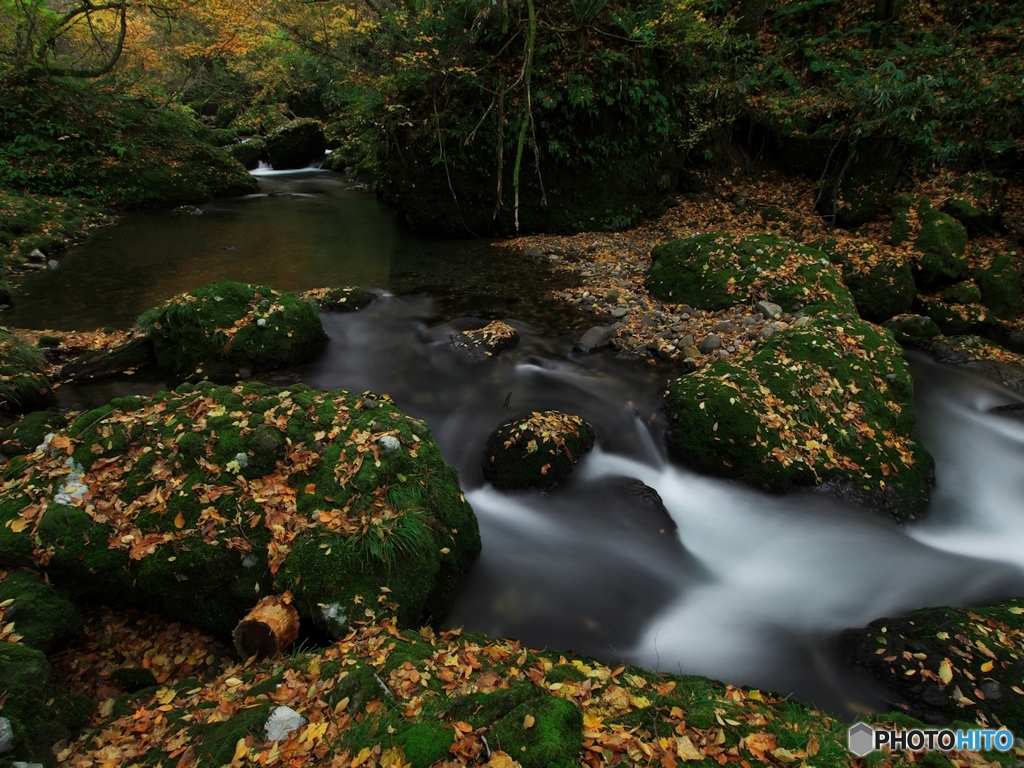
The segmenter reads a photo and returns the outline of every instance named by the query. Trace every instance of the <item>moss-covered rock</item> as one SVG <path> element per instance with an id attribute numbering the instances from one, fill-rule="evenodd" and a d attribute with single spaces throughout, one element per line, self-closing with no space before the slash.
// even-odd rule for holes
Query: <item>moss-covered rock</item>
<path id="1" fill-rule="evenodd" d="M 543 411 L 504 422 L 488 438 L 482 466 L 484 477 L 498 489 L 550 488 L 569 475 L 576 461 L 594 445 L 595 434 L 592 427 L 580 417 L 555 411 Z"/>
<path id="2" fill-rule="evenodd" d="M 967 231 L 959 222 L 932 206 L 928 198 L 922 197 L 917 203 L 910 220 L 910 225 L 914 233 L 913 245 L 917 254 L 915 280 L 921 288 L 933 288 L 954 283 L 964 278 L 968 271 L 968 263 L 964 255 L 967 243 Z"/>
<path id="3" fill-rule="evenodd" d="M 480 328 L 462 331 L 454 335 L 451 340 L 452 347 L 466 353 L 470 360 L 479 361 L 492 357 L 513 346 L 519 341 L 519 335 L 515 328 L 503 321 L 494 321 Z"/>
<path id="4" fill-rule="evenodd" d="M 266 141 L 263 137 L 257 136 L 248 139 L 245 141 L 231 145 L 227 150 L 231 156 L 249 170 L 256 169 L 261 161 L 267 161 Z"/>
<path id="5" fill-rule="evenodd" d="M 1017 264 L 1008 254 L 998 254 L 990 258 L 982 259 L 980 264 L 971 270 L 971 275 L 980 292 L 980 301 L 994 313 L 996 317 L 1005 320 L 1015 320 L 1024 310 L 1024 300 L 1022 300 L 1021 279 Z"/>
<path id="6" fill-rule="evenodd" d="M 0 642 L 0 695 L 3 701 L 0 717 L 6 718 L 12 727 L 14 737 L 12 751 L 0 757 L 0 761 L 10 759 L 25 762 L 40 762 L 48 766 L 53 765 L 52 745 L 62 738 L 72 737 L 92 712 L 93 704 L 88 698 L 78 695 L 61 694 L 53 685 L 50 666 L 42 652 L 19 642 Z"/>
<path id="7" fill-rule="evenodd" d="M 850 257 L 844 265 L 843 280 L 852 295 L 861 317 L 876 323 L 910 311 L 917 293 L 910 264 L 893 256 L 883 255 L 870 250 L 858 252 Z"/>
<path id="8" fill-rule="evenodd" d="M 60 414 L 53 411 L 38 411 L 24 416 L 18 421 L 0 431 L 0 453 L 9 457 L 34 451 L 43 441 L 46 434 L 53 432 L 65 426 L 65 418 Z"/>
<path id="9" fill-rule="evenodd" d="M 751 351 L 711 365 L 669 384 L 663 405 L 669 420 L 668 446 L 673 459 L 704 472 L 741 479 L 780 493 L 796 486 L 827 483 L 845 495 L 881 509 L 898 521 L 921 513 L 928 499 L 933 460 L 916 438 L 912 381 L 900 350 L 888 333 L 848 315 L 838 318 L 823 312 L 802 326 L 777 333 Z"/>
<path id="10" fill-rule="evenodd" d="M 279 104 L 258 104 L 250 107 L 235 117 L 227 126 L 235 130 L 241 135 L 268 135 L 283 125 L 289 122 L 289 117 Z"/>
<path id="11" fill-rule="evenodd" d="M 300 385 L 284 391 L 253 383 L 231 388 L 207 384 L 178 393 L 160 393 L 151 399 L 123 398 L 81 416 L 65 431 L 51 438 L 42 451 L 12 460 L 6 471 L 7 488 L 0 500 L 0 564 L 39 563 L 53 582 L 78 596 L 109 600 L 111 596 L 225 635 L 252 605 L 267 593 L 290 591 L 300 613 L 336 633 L 367 612 L 395 612 L 405 626 L 444 612 L 481 549 L 476 519 L 460 491 L 456 472 L 445 464 L 425 425 L 402 414 L 386 399 L 356 398 L 346 391 L 316 393 Z"/>
<path id="12" fill-rule="evenodd" d="M 931 318 L 945 335 L 981 334 L 986 335 L 998 327 L 999 323 L 993 312 L 980 303 L 974 302 L 961 303 L 954 298 L 980 298 L 980 292 L 972 280 L 952 287 L 941 295 L 917 296 L 916 307 L 918 312 Z"/>
<path id="13" fill-rule="evenodd" d="M 917 348 L 926 341 L 940 335 L 941 330 L 930 317 L 910 314 L 903 314 L 886 321 L 882 324 L 891 331 L 896 341 L 905 348 Z"/>
<path id="14" fill-rule="evenodd" d="M 525 702 L 509 712 L 490 730 L 491 738 L 489 743 L 513 756 L 525 768 L 574 768 L 579 764 L 577 756 L 582 747 L 583 720 L 580 712 L 571 702 L 552 696 L 542 696 Z"/>
<path id="15" fill-rule="evenodd" d="M 376 298 L 375 294 L 360 287 L 340 287 L 336 288 L 318 288 L 305 291 L 300 294 L 301 299 L 312 302 L 322 311 L 333 311 L 346 312 L 357 311 L 366 307 Z"/>
<path id="16" fill-rule="evenodd" d="M 24 570 L 15 570 L 5 575 L 0 570 L 0 604 L 3 608 L 3 622 L 14 624 L 14 632 L 25 645 L 48 654 L 56 644 L 73 636 L 81 626 L 81 617 L 75 605 L 34 573 Z"/>
<path id="17" fill-rule="evenodd" d="M 993 232 L 1005 205 L 1006 180 L 985 172 L 973 172 L 961 175 L 952 184 L 955 194 L 946 199 L 942 206 L 944 211 L 958 220 L 969 230 L 975 232 Z"/>
<path id="18" fill-rule="evenodd" d="M 888 152 L 885 147 L 860 147 L 842 175 L 837 174 L 826 180 L 818 204 L 818 211 L 829 220 L 835 215 L 834 225 L 846 228 L 853 228 L 876 219 L 886 207 L 904 165 L 903 157 Z"/>
<path id="19" fill-rule="evenodd" d="M 1018 693 L 1024 673 L 1024 662 L 1019 651 L 1024 644 L 1024 600 L 1016 599 L 986 607 L 969 609 L 942 607 L 919 610 L 897 618 L 880 618 L 864 628 L 847 630 L 841 637 L 841 644 L 850 662 L 901 695 L 909 704 L 908 714 L 933 724 L 947 724 L 954 721 L 985 723 L 990 727 L 1006 726 L 1016 733 L 1024 730 L 1024 696 Z"/>
<path id="20" fill-rule="evenodd" d="M 221 282 L 172 298 L 161 307 L 147 312 L 139 320 L 153 346 L 159 368 L 168 374 L 221 381 L 232 381 L 241 374 L 273 369 L 305 362 L 328 341 L 315 307 L 291 294 L 277 291 L 269 287 L 232 282 Z"/>
<path id="21" fill-rule="evenodd" d="M 854 307 L 853 300 L 824 253 L 768 234 L 746 236 L 712 233 L 672 241 L 655 247 L 651 254 L 652 262 L 647 281 L 650 292 L 659 299 L 707 310 L 718 310 L 766 298 L 780 305 L 786 311 L 815 306 L 829 307 L 834 311 L 851 311 Z"/>
<path id="22" fill-rule="evenodd" d="M 287 123 L 275 129 L 266 139 L 266 152 L 273 169 L 278 170 L 304 168 L 314 161 L 323 159 L 326 142 L 320 121 L 308 118 L 301 118 Z"/>
<path id="23" fill-rule="evenodd" d="M 0 411 L 12 414 L 26 413 L 46 408 L 57 403 L 49 380 L 45 374 L 46 363 L 44 355 L 36 348 L 10 332 L 0 329 Z"/>
<path id="24" fill-rule="evenodd" d="M 953 285 L 943 290 L 940 295 L 944 302 L 955 304 L 971 304 L 980 302 L 982 297 L 981 291 L 977 285 L 973 280 L 967 280 Z"/>

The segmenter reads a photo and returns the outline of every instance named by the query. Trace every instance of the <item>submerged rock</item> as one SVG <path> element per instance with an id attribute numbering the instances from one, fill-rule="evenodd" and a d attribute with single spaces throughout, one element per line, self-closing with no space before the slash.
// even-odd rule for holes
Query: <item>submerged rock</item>
<path id="1" fill-rule="evenodd" d="M 847 629 L 840 638 L 841 649 L 851 664 L 900 694 L 909 704 L 908 714 L 932 724 L 946 724 L 956 721 L 1001 724 L 1018 733 L 1024 731 L 1024 711 L 1020 704 L 1024 666 L 1019 650 L 1024 644 L 1024 600 L 1014 600 L 981 608 L 965 609 L 945 607 L 923 609 L 895 618 L 881 618 L 860 629 Z"/>
<path id="2" fill-rule="evenodd" d="M 10 332 L 0 329 L 0 412 L 19 414 L 43 409 L 56 404 L 56 399 L 49 380 L 45 374 L 45 358 L 42 352 Z"/>
<path id="3" fill-rule="evenodd" d="M 306 362 L 328 341 L 315 307 L 291 294 L 277 291 L 270 287 L 225 281 L 174 297 L 161 307 L 151 310 L 140 317 L 138 323 L 150 340 L 159 369 L 168 374 L 223 382 L 234 381 L 242 368 L 254 373 Z"/>
<path id="4" fill-rule="evenodd" d="M 848 486 L 860 499 L 899 520 L 921 513 L 928 499 L 934 461 L 916 437 L 912 382 L 900 349 L 889 334 L 849 315 L 838 317 L 822 312 L 803 325 L 779 331 L 752 350 L 712 364 L 669 384 L 663 404 L 669 420 L 668 448 L 672 459 L 703 472 L 741 479 L 777 493 L 798 486 L 823 484 Z"/>
<path id="5" fill-rule="evenodd" d="M 827 307 L 835 311 L 851 311 L 854 307 L 852 299 L 824 253 L 768 234 L 743 236 L 713 233 L 678 239 L 655 247 L 651 253 L 652 262 L 647 283 L 651 294 L 660 300 L 688 304 L 701 309 L 715 311 L 766 298 L 787 312 L 802 308 Z"/>
<path id="6" fill-rule="evenodd" d="M 321 605 L 335 605 L 352 617 L 393 609 L 405 626 L 444 612 L 457 584 L 476 559 L 480 546 L 475 516 L 459 490 L 457 473 L 444 462 L 425 425 L 402 414 L 384 398 L 368 411 L 346 390 L 320 394 L 298 384 L 289 391 L 251 383 L 232 388 L 204 384 L 149 398 L 122 398 L 79 417 L 66 431 L 50 436 L 40 451 L 11 460 L 0 506 L 0 566 L 35 565 L 74 595 L 102 600 L 117 598 L 224 635 L 264 595 L 290 591 L 302 616 L 321 621 Z M 387 453 L 379 447 L 382 436 L 395 437 L 406 449 Z"/>
<path id="7" fill-rule="evenodd" d="M 312 301 L 322 311 L 328 312 L 332 311 L 347 312 L 356 311 L 364 308 L 374 301 L 376 296 L 371 292 L 359 287 L 340 287 L 338 288 L 320 288 L 307 290 L 299 294 L 299 298 L 308 301 Z"/>
<path id="8" fill-rule="evenodd" d="M 544 411 L 504 422 L 489 436 L 482 466 L 484 478 L 498 489 L 550 488 L 567 477 L 582 454 L 593 447 L 595 436 L 592 426 L 578 416 L 554 411 Z"/>
<path id="9" fill-rule="evenodd" d="M 518 343 L 519 335 L 515 328 L 503 321 L 494 321 L 481 328 L 462 331 L 453 336 L 450 343 L 456 349 L 467 353 L 472 360 L 482 360 L 494 356 Z"/>

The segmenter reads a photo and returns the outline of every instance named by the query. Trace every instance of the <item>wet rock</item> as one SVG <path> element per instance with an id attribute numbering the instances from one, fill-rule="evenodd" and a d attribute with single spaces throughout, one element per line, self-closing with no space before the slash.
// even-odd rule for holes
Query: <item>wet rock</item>
<path id="1" fill-rule="evenodd" d="M 451 345 L 456 349 L 467 353 L 472 360 L 483 360 L 494 356 L 518 343 L 519 335 L 515 328 L 501 321 L 493 321 L 482 328 L 462 331 L 451 338 Z"/>
<path id="2" fill-rule="evenodd" d="M 1020 403 L 1008 404 L 1010 405 L 997 406 L 990 409 L 989 412 L 998 415 L 1024 420 L 1024 404 Z"/>
<path id="3" fill-rule="evenodd" d="M 708 334 L 702 339 L 697 348 L 702 354 L 708 354 L 720 348 L 722 344 L 721 337 L 716 334 Z"/>
<path id="4" fill-rule="evenodd" d="M 578 416 L 555 411 L 544 411 L 504 422 L 489 436 L 482 465 L 484 478 L 498 489 L 550 488 L 569 475 L 576 461 L 593 447 L 595 436 L 592 426 Z"/>
<path id="5" fill-rule="evenodd" d="M 594 326 L 586 331 L 580 339 L 574 344 L 574 349 L 586 353 L 608 346 L 611 342 L 616 330 L 614 326 Z"/>
<path id="6" fill-rule="evenodd" d="M 32 250 L 28 255 L 28 259 L 33 261 L 46 263 L 47 259 L 46 255 L 42 251 L 37 248 Z"/>
<path id="7" fill-rule="evenodd" d="M 322 126 L 318 120 L 303 118 L 284 124 L 266 138 L 266 150 L 270 163 L 275 170 L 304 168 L 314 161 L 323 159 L 326 142 Z"/>
<path id="8" fill-rule="evenodd" d="M 908 714 L 930 723 L 945 724 L 955 721 L 1001 723 L 1016 733 L 1024 729 L 1024 716 L 1009 690 L 1011 686 L 1019 686 L 1024 667 L 1019 655 L 1019 647 L 1024 638 L 1024 601 L 1016 599 L 1003 603 L 968 609 L 941 607 L 918 610 L 899 617 L 878 619 L 861 629 L 848 629 L 840 636 L 840 648 L 850 663 L 896 692 L 909 703 Z"/>
<path id="9" fill-rule="evenodd" d="M 776 319 L 782 315 L 782 308 L 777 304 L 767 301 L 760 301 L 755 304 L 755 310 L 762 315 L 763 318 L 772 319 Z"/>
<path id="10" fill-rule="evenodd" d="M 988 377 L 1015 391 L 1024 393 L 1024 362 L 1000 347 L 977 336 L 950 336 L 926 340 L 918 345 L 919 349 L 932 355 L 939 362 L 960 366 Z"/>
<path id="11" fill-rule="evenodd" d="M 268 161 L 266 141 L 263 137 L 254 137 L 243 142 L 234 144 L 227 149 L 228 153 L 248 170 L 256 169 L 261 161 Z"/>
<path id="12" fill-rule="evenodd" d="M 14 733 L 12 725 L 9 719 L 5 717 L 0 717 L 0 754 L 8 752 L 13 748 L 14 742 Z"/>

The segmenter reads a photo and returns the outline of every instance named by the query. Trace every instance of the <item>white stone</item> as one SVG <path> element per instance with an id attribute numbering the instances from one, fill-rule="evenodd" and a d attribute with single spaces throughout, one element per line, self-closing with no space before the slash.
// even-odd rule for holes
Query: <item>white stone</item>
<path id="1" fill-rule="evenodd" d="M 267 327 L 267 320 L 264 318 L 259 318 L 256 323 L 258 327 L 263 328 Z"/>
<path id="2" fill-rule="evenodd" d="M 0 717 L 0 754 L 10 751 L 13 747 L 14 735 L 13 728 L 9 720 L 4 717 Z"/>
<path id="3" fill-rule="evenodd" d="M 401 447 L 401 443 L 396 437 L 389 435 L 384 435 L 379 439 L 379 443 L 382 449 L 387 453 L 392 453 L 396 451 Z"/>
<path id="4" fill-rule="evenodd" d="M 243 452 L 238 452 L 234 457 L 234 459 L 238 464 L 240 468 L 244 468 L 248 467 L 249 460 L 248 459 L 248 454 Z"/>
<path id="5" fill-rule="evenodd" d="M 272 711 L 265 724 L 265 735 L 267 741 L 279 741 L 285 739 L 296 730 L 300 728 L 306 723 L 306 719 L 294 710 L 286 706 L 279 706 Z"/>
<path id="6" fill-rule="evenodd" d="M 336 639 L 343 637 L 345 628 L 347 625 L 347 616 L 343 606 L 339 603 L 333 603 L 320 606 L 322 619 L 328 632 Z"/>

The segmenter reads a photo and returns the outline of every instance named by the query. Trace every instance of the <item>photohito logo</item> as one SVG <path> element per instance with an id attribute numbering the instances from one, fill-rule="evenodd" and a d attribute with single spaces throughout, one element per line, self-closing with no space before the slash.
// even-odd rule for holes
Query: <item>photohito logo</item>
<path id="1" fill-rule="evenodd" d="M 973 751 L 992 750 L 1007 752 L 1014 746 L 1014 737 L 1007 728 L 959 730 L 943 729 L 902 729 L 894 730 L 874 727 L 859 721 L 848 728 L 848 750 L 861 758 L 873 751 L 887 747 L 892 751 L 908 751 L 917 752 L 929 750 L 940 751 L 966 750 Z"/>

